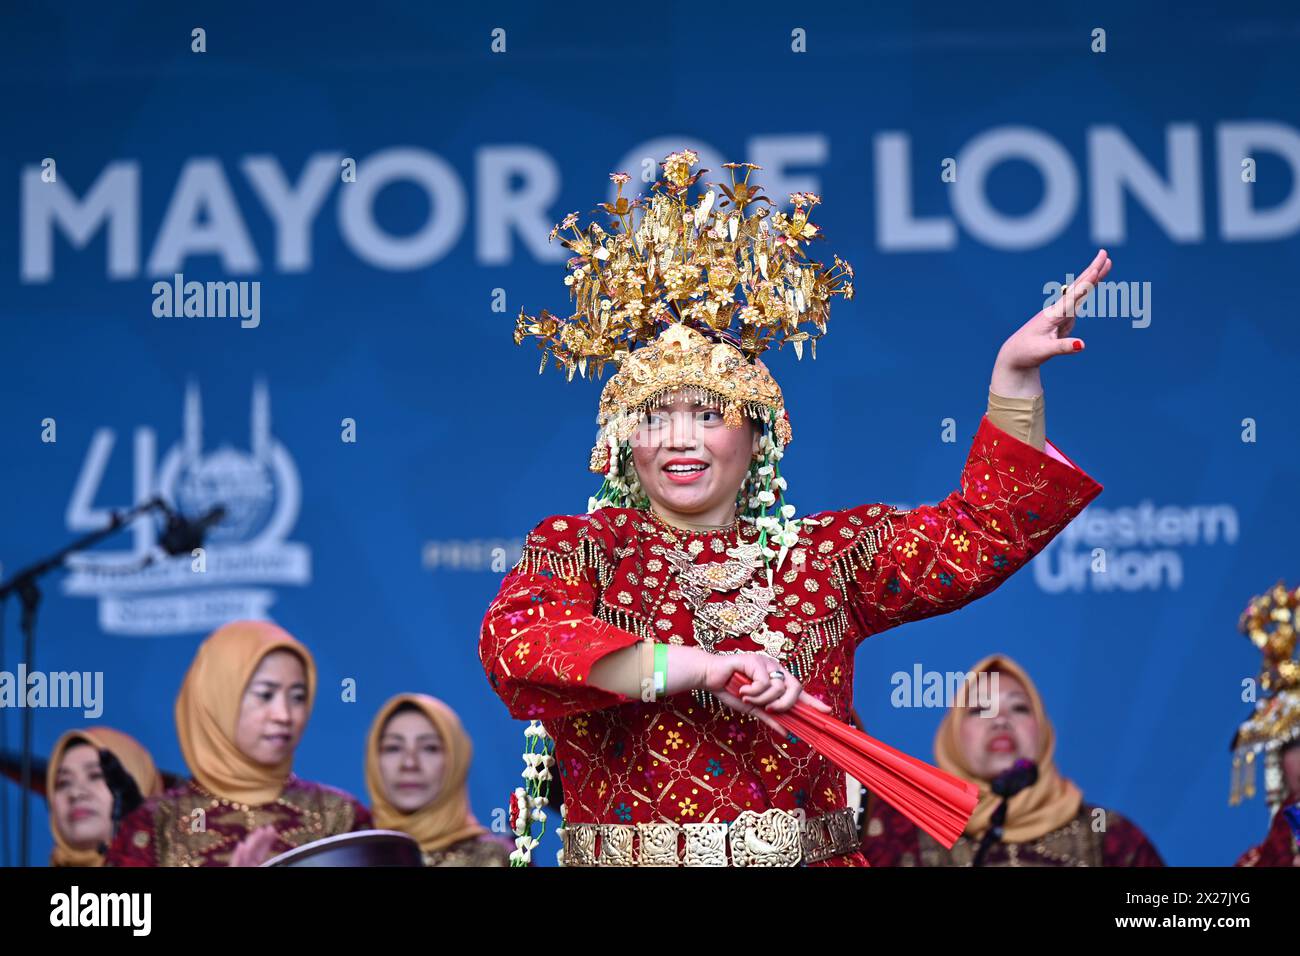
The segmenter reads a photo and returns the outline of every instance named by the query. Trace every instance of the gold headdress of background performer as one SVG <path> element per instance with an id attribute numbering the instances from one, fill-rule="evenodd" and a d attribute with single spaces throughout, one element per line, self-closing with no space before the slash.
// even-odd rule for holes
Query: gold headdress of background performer
<path id="1" fill-rule="evenodd" d="M 1289 591 L 1281 580 L 1269 592 L 1251 599 L 1239 622 L 1239 628 L 1261 652 L 1263 656 L 1255 711 L 1239 728 L 1233 740 L 1233 771 L 1230 805 L 1255 795 L 1255 763 L 1260 750 L 1264 752 L 1266 798 L 1271 816 L 1277 812 L 1284 797 L 1284 784 L 1280 753 L 1287 744 L 1300 739 L 1300 662 L 1297 657 L 1297 609 L 1300 605 L 1300 587 Z"/>
<path id="2" fill-rule="evenodd" d="M 631 440 L 645 411 L 677 396 L 718 403 L 728 427 L 741 427 L 743 415 L 761 421 L 764 431 L 762 457 L 754 462 L 737 499 L 750 519 L 766 518 L 770 506 L 791 518 L 777 464 L 792 436 L 781 392 L 759 356 L 770 347 L 790 343 L 800 359 L 805 342 L 816 357 L 816 341 L 826 330 L 831 295 L 853 298 L 852 267 L 835 255 L 831 269 L 805 256 L 804 245 L 821 236 L 809 216 L 821 197 L 807 192 L 791 194 L 792 213 L 781 213 L 750 179 L 754 163 L 727 163 L 731 184 L 710 184 L 704 195 L 689 196 L 706 169 L 690 172 L 699 156 L 684 149 L 663 159 L 663 178 L 650 186 L 652 196 L 629 199 L 621 194 L 631 177 L 625 173 L 610 174 L 618 196 L 598 208 L 612 217 L 610 233 L 595 222 L 579 230 L 577 213 L 571 213 L 549 234 L 574 252 L 565 281 L 575 305 L 574 315 L 563 319 L 543 310 L 535 317 L 519 312 L 514 335 L 516 345 L 535 336 L 543 353 L 539 374 L 551 359 L 573 379 L 574 373 L 599 378 L 607 363 L 619 366 L 602 391 L 590 470 L 605 475 L 605 482 L 587 507 L 649 507 L 631 461 Z"/>

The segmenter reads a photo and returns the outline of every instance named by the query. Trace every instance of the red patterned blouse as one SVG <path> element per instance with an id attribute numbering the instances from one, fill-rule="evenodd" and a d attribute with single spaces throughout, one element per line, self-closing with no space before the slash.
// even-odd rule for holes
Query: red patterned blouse
<path id="1" fill-rule="evenodd" d="M 1274 816 L 1269 830 L 1265 838 L 1261 843 L 1245 852 L 1234 865 L 1245 867 L 1275 867 L 1300 866 L 1300 833 L 1290 822 L 1286 811 L 1289 806 L 1293 815 L 1300 807 L 1300 802 L 1293 801 L 1280 809 Z"/>
<path id="2" fill-rule="evenodd" d="M 726 549 L 758 538 L 755 528 L 692 533 L 672 528 L 645 510 L 605 508 L 590 515 L 552 516 L 528 534 L 521 559 L 506 577 L 482 624 L 479 654 L 491 684 L 516 719 L 541 719 L 554 740 L 568 823 L 731 822 L 740 812 L 775 807 L 813 817 L 847 806 L 845 775 L 793 736 L 780 743 L 760 722 L 728 710 L 706 693 L 688 693 L 648 703 L 589 685 L 590 668 L 603 656 L 646 639 L 678 645 L 696 645 L 692 615 L 664 551 L 681 548 L 698 564 L 724 560 Z M 785 633 L 796 645 L 784 658 L 787 669 L 846 720 L 853 701 L 854 650 L 863 639 L 891 627 L 956 609 L 991 591 L 1039 552 L 1103 490 L 1050 443 L 1044 452 L 1003 432 L 986 417 L 982 419 L 961 476 L 960 489 L 937 504 L 900 512 L 878 503 L 816 514 L 774 579 L 776 602 L 767 624 Z M 720 640 L 715 651 L 763 649 L 745 637 Z M 820 865 L 867 865 L 865 857 L 854 851 Z"/>

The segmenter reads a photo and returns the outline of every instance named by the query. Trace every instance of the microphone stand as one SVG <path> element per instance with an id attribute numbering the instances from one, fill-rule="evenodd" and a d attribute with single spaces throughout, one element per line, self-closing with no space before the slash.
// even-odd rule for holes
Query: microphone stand
<path id="1" fill-rule="evenodd" d="M 19 571 L 7 581 L 0 584 L 0 615 L 10 594 L 17 594 L 22 607 L 21 628 L 24 638 L 24 660 L 30 669 L 34 662 L 35 630 L 36 615 L 42 595 L 36 581 L 44 575 L 60 567 L 71 553 L 84 550 L 111 536 L 142 515 L 155 510 L 171 515 L 172 511 L 159 496 L 123 512 L 113 512 L 110 522 L 105 528 L 81 537 L 53 554 Z M 33 715 L 32 708 L 25 705 L 26 686 L 18 689 L 24 695 L 20 782 L 21 798 L 20 866 L 28 867 L 30 855 L 30 817 Z"/>
<path id="2" fill-rule="evenodd" d="M 985 859 L 993 844 L 1000 841 L 1003 835 L 1005 821 L 1007 814 L 1010 795 L 1002 800 L 993 813 L 989 827 L 982 838 L 972 863 L 973 868 L 982 866 Z"/>

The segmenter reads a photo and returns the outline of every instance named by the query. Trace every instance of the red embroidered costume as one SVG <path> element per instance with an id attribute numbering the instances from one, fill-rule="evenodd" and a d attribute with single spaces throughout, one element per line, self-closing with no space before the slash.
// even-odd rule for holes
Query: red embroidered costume
<path id="1" fill-rule="evenodd" d="M 271 850 L 271 856 L 337 834 L 372 829 L 371 813 L 349 794 L 331 787 L 290 776 L 277 799 L 261 806 L 235 803 L 208 792 L 192 779 L 146 802 L 123 821 L 108 852 L 107 864 L 119 867 L 227 866 L 235 846 L 257 828 L 269 824 L 277 830 L 277 839 Z M 203 826 L 197 826 L 198 810 L 203 813 Z"/>
<path id="2" fill-rule="evenodd" d="M 1300 866 L 1300 835 L 1287 818 L 1286 807 L 1275 813 L 1269 830 L 1264 841 L 1248 850 L 1236 861 L 1235 866 L 1254 867 L 1273 867 Z M 1300 808 L 1300 803 L 1289 804 L 1293 814 Z"/>
<path id="3" fill-rule="evenodd" d="M 690 693 L 649 704 L 588 685 L 591 666 L 601 657 L 644 639 L 694 645 L 691 615 L 675 586 L 675 570 L 662 558 L 665 547 L 683 546 L 700 563 L 721 560 L 725 548 L 755 538 L 754 528 L 692 533 L 669 527 L 647 510 L 604 508 L 592 514 L 547 517 L 527 537 L 523 556 L 506 578 L 483 623 L 479 653 L 492 685 L 516 719 L 542 719 L 553 738 L 566 801 L 566 823 L 729 822 L 743 811 L 777 807 L 816 816 L 847 806 L 844 775 L 795 738 L 779 743 L 756 719 L 704 706 Z M 838 718 L 847 721 L 851 704 L 855 648 L 864 638 L 903 623 L 949 612 L 993 590 L 1037 553 L 1100 493 L 1101 486 L 1049 446 L 1047 453 L 1006 434 L 984 417 L 978 429 L 957 491 L 938 504 L 900 513 L 878 503 L 817 514 L 776 580 L 777 602 L 769 624 L 784 630 L 797 645 L 788 667 L 808 692 L 831 704 Z M 867 865 L 860 851 L 826 860 L 824 865 Z M 752 639 L 719 642 L 718 650 L 762 650 Z"/>
<path id="4" fill-rule="evenodd" d="M 1009 426 L 994 405 L 978 427 L 958 491 L 937 505 L 900 513 L 878 503 L 796 519 L 778 464 L 793 435 L 780 388 L 759 356 L 772 345 L 788 343 L 799 356 L 825 333 L 831 296 L 852 297 L 852 267 L 836 255 L 829 269 L 803 252 L 821 232 L 809 219 L 820 196 L 792 193 L 792 213 L 780 212 L 750 179 L 754 164 L 726 163 L 732 179 L 691 200 L 697 154 L 685 149 L 666 158 L 650 198 L 624 198 L 627 173 L 612 174 L 619 196 L 599 207 L 615 220 L 578 229 L 576 212 L 552 230 L 574 254 L 565 280 L 577 309 L 571 317 L 519 314 L 514 342 L 537 338 L 544 368 L 551 359 L 570 375 L 599 376 L 606 363 L 619 368 L 602 389 L 590 469 L 606 478 L 584 515 L 551 516 L 536 526 L 484 618 L 479 653 L 490 682 L 514 717 L 546 722 L 564 794 L 563 859 L 566 865 L 866 865 L 846 801 L 845 775 L 794 735 L 779 740 L 757 719 L 729 709 L 705 690 L 641 699 L 591 685 L 593 664 L 640 641 L 700 647 L 710 654 L 757 650 L 774 659 L 773 680 L 792 676 L 846 720 L 851 708 L 855 648 L 863 638 L 899 624 L 955 609 L 991 590 L 1039 551 L 1102 490 L 1029 428 Z M 635 467 L 633 441 L 656 445 L 652 410 L 679 400 L 718 413 L 727 429 L 750 428 L 755 449 L 729 527 L 683 531 L 656 514 Z M 517 864 L 535 847 L 527 810 L 543 806 L 548 757 L 530 749 L 524 775 L 530 790 L 515 792 Z M 1041 427 L 1041 397 L 1006 402 Z"/>

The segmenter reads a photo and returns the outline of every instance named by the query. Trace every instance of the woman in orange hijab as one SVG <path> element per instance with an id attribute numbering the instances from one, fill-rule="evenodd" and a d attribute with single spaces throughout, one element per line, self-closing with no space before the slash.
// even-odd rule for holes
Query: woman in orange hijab
<path id="1" fill-rule="evenodd" d="M 949 709 L 936 734 L 935 753 L 939 767 L 980 787 L 982 796 L 963 834 L 949 851 L 881 800 L 870 801 L 864 850 L 872 866 L 972 866 L 1004 799 L 991 791 L 993 781 L 1023 760 L 1036 763 L 1036 780 L 1016 792 L 1007 802 L 1001 837 L 990 836 L 981 866 L 1164 866 L 1158 852 L 1138 827 L 1115 812 L 1085 803 L 1080 789 L 1058 771 L 1054 763 L 1055 736 L 1038 691 L 1025 671 L 1006 655 L 993 655 L 979 662 L 966 677 L 966 696 Z"/>
<path id="2" fill-rule="evenodd" d="M 94 867 L 104 865 L 104 852 L 114 836 L 114 793 L 109 784 L 113 769 L 104 766 L 104 762 L 114 760 L 129 777 L 137 792 L 129 795 L 135 804 L 124 808 L 128 813 L 143 800 L 162 792 L 162 780 L 148 751 L 129 735 L 106 726 L 66 732 L 55 744 L 47 766 L 46 793 L 50 809 L 50 826 L 55 845 L 50 862 L 50 866 Z M 106 750 L 112 757 L 100 757 Z"/>
<path id="3" fill-rule="evenodd" d="M 365 771 L 376 827 L 404 832 L 419 843 L 426 866 L 507 866 L 513 844 L 490 834 L 474 817 L 469 806 L 467 779 L 472 757 L 472 743 L 454 710 L 432 696 L 406 693 L 395 696 L 382 705 L 371 726 L 367 743 Z"/>
<path id="4" fill-rule="evenodd" d="M 200 646 L 176 700 L 175 717 L 180 745 L 192 778 L 143 805 L 124 821 L 108 853 L 109 866 L 255 866 L 286 850 L 330 836 L 370 828 L 370 814 L 352 796 L 326 786 L 301 780 L 292 774 L 293 757 L 310 713 L 316 687 L 316 666 L 308 649 L 280 627 L 265 621 L 235 621 L 216 630 Z"/>

